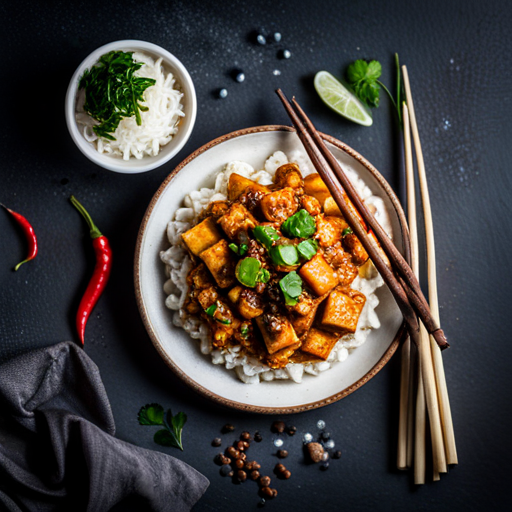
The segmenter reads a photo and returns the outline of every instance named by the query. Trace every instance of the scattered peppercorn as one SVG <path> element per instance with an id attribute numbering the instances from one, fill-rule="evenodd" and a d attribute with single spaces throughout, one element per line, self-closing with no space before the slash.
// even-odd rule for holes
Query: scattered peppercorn
<path id="1" fill-rule="evenodd" d="M 276 421 L 272 424 L 271 429 L 271 431 L 276 433 L 280 433 L 284 432 L 285 428 L 285 423 L 282 421 Z"/>
<path id="2" fill-rule="evenodd" d="M 326 431 L 322 432 L 321 436 L 322 440 L 327 441 L 329 440 L 331 435 L 330 434 L 329 432 L 324 432 Z"/>
<path id="3" fill-rule="evenodd" d="M 341 458 L 342 454 L 340 450 L 338 450 L 334 452 L 332 456 L 334 459 L 338 459 Z"/>
<path id="4" fill-rule="evenodd" d="M 262 476 L 261 478 L 260 476 L 259 482 L 261 487 L 267 487 L 270 485 L 271 481 L 270 477 L 266 476 Z"/>
<path id="5" fill-rule="evenodd" d="M 235 445 L 236 449 L 240 451 L 244 451 L 246 447 L 244 443 L 244 441 L 238 441 Z"/>
<path id="6" fill-rule="evenodd" d="M 246 481 L 247 477 L 247 475 L 245 471 L 241 470 L 240 469 L 237 473 L 237 479 L 241 482 L 242 482 Z"/>
<path id="7" fill-rule="evenodd" d="M 286 458 L 288 455 L 288 451 L 283 449 L 279 449 L 277 453 L 277 457 L 281 459 Z"/>
<path id="8" fill-rule="evenodd" d="M 277 473 L 281 473 L 286 470 L 286 467 L 282 464 L 276 464 L 275 469 L 274 467 L 274 472 Z"/>
<path id="9" fill-rule="evenodd" d="M 233 446 L 231 446 L 226 449 L 226 454 L 231 457 L 234 458 L 238 458 L 239 453 L 238 450 Z"/>
<path id="10" fill-rule="evenodd" d="M 273 498 L 274 497 L 273 490 L 269 486 L 265 486 L 261 488 L 261 493 L 265 495 L 265 496 L 269 498 Z"/>
<path id="11" fill-rule="evenodd" d="M 259 471 L 255 470 L 253 470 L 250 474 L 250 478 L 253 480 L 259 480 L 257 479 L 261 476 L 260 475 Z"/>
<path id="12" fill-rule="evenodd" d="M 240 436 L 240 439 L 244 441 L 250 441 L 251 439 L 251 434 L 247 431 L 243 431 Z"/>
<path id="13" fill-rule="evenodd" d="M 235 427 L 231 424 L 225 424 L 222 428 L 222 432 L 224 433 L 228 433 L 234 431 Z"/>
<path id="14" fill-rule="evenodd" d="M 287 432 L 289 436 L 292 436 L 296 434 L 297 428 L 294 426 L 290 426 L 287 428 Z"/>
<path id="15" fill-rule="evenodd" d="M 324 462 L 320 467 L 321 470 L 326 471 L 329 467 L 329 462 Z"/>
<path id="16" fill-rule="evenodd" d="M 260 443 L 263 439 L 261 435 L 257 430 L 254 435 L 254 441 L 259 443 L 259 441 Z"/>
<path id="17" fill-rule="evenodd" d="M 282 477 L 285 479 L 289 479 L 291 476 L 291 472 L 289 470 L 285 470 L 282 474 Z"/>
<path id="18" fill-rule="evenodd" d="M 217 447 L 221 446 L 222 442 L 221 438 L 217 437 L 218 438 L 214 438 L 212 442 L 212 446 Z"/>
<path id="19" fill-rule="evenodd" d="M 243 461 L 240 459 L 239 459 L 235 461 L 235 467 L 238 469 L 243 469 L 245 465 L 244 461 Z"/>

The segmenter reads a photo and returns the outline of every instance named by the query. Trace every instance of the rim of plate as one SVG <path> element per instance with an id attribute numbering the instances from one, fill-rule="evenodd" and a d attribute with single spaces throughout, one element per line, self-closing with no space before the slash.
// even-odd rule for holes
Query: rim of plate
<path id="1" fill-rule="evenodd" d="M 144 325 L 153 344 L 159 354 L 172 371 L 194 390 L 203 396 L 224 406 L 244 411 L 267 414 L 291 414 L 315 409 L 336 402 L 352 393 L 364 385 L 371 379 L 384 367 L 394 354 L 406 334 L 405 325 L 403 321 L 394 338 L 381 358 L 366 374 L 353 384 L 339 392 L 324 399 L 305 404 L 286 407 L 269 407 L 246 404 L 223 397 L 209 390 L 196 382 L 177 365 L 163 348 L 153 328 L 143 300 L 140 277 L 140 259 L 144 233 L 154 208 L 160 196 L 178 173 L 189 163 L 194 159 L 211 148 L 231 139 L 250 134 L 276 131 L 295 132 L 294 128 L 282 125 L 264 125 L 234 131 L 212 140 L 195 151 L 184 160 L 167 176 L 154 195 L 145 213 L 140 226 L 136 242 L 134 269 L 135 294 L 137 303 Z M 350 155 L 364 166 L 373 176 L 386 193 L 392 204 L 398 217 L 402 238 L 404 229 L 407 225 L 406 218 L 400 203 L 390 186 L 381 174 L 370 162 L 349 146 L 334 137 L 319 132 L 320 136 L 326 141 Z"/>

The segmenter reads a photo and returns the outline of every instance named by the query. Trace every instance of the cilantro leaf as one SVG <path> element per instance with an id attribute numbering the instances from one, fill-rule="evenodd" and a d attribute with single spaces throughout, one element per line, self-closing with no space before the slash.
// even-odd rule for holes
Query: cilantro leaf
<path id="1" fill-rule="evenodd" d="M 369 62 L 360 59 L 350 64 L 347 70 L 347 80 L 360 100 L 371 107 L 379 107 L 380 82 L 378 80 L 382 72 L 382 67 L 380 63 L 374 60 Z"/>
<path id="2" fill-rule="evenodd" d="M 158 404 L 154 403 L 142 407 L 138 414 L 138 420 L 140 425 L 163 425 L 164 415 L 164 410 L 162 406 Z"/>
<path id="3" fill-rule="evenodd" d="M 174 417 L 170 409 L 164 415 L 164 410 L 162 406 L 158 404 L 150 404 L 141 408 L 138 415 L 140 425 L 154 425 L 163 426 L 164 428 L 157 431 L 154 436 L 154 442 L 162 446 L 173 447 L 180 448 L 183 452 L 182 435 L 182 431 L 187 419 L 186 413 L 180 412 Z"/>

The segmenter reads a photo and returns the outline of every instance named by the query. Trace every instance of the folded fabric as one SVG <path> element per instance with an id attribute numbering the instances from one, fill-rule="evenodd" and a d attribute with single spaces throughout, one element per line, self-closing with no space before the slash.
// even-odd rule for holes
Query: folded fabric
<path id="1" fill-rule="evenodd" d="M 63 342 L 48 348 L 35 350 L 17 357 L 0 366 L 0 507 L 10 511 L 76 511 L 99 512 L 126 509 L 120 507 L 124 503 L 136 504 L 140 511 L 189 511 L 210 484 L 205 477 L 185 463 L 166 454 L 141 448 L 115 438 L 115 426 L 109 402 L 97 367 L 82 349 L 69 342 Z"/>

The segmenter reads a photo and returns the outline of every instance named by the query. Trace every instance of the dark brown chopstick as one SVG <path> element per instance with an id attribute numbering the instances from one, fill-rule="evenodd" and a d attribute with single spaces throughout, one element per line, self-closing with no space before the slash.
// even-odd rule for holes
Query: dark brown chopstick
<path id="1" fill-rule="evenodd" d="M 348 180 L 334 157 L 327 148 L 318 133 L 302 110 L 294 100 L 294 104 L 299 114 L 295 111 L 283 93 L 279 88 L 277 93 L 292 121 L 302 142 L 316 169 L 326 184 L 347 222 L 361 242 L 392 293 L 404 317 L 410 336 L 414 343 L 418 343 L 419 327 L 416 314 L 421 317 L 441 348 L 446 348 L 448 344 L 441 329 L 437 325 L 431 315 L 426 301 L 418 285 L 416 290 L 410 286 L 408 276 L 414 276 L 412 271 L 389 238 L 362 202 Z M 345 199 L 343 192 L 343 188 L 364 221 L 371 227 L 380 245 L 380 247 L 368 233 Z M 391 260 L 396 271 L 399 266 L 400 277 L 396 277 L 383 255 Z M 348 182 L 348 186 L 339 185 L 343 175 L 343 183 Z M 329 164 L 332 160 L 332 165 L 338 172 L 333 171 Z M 305 119 L 308 129 L 304 124 L 299 115 Z M 390 244 L 394 249 L 389 250 Z"/>

